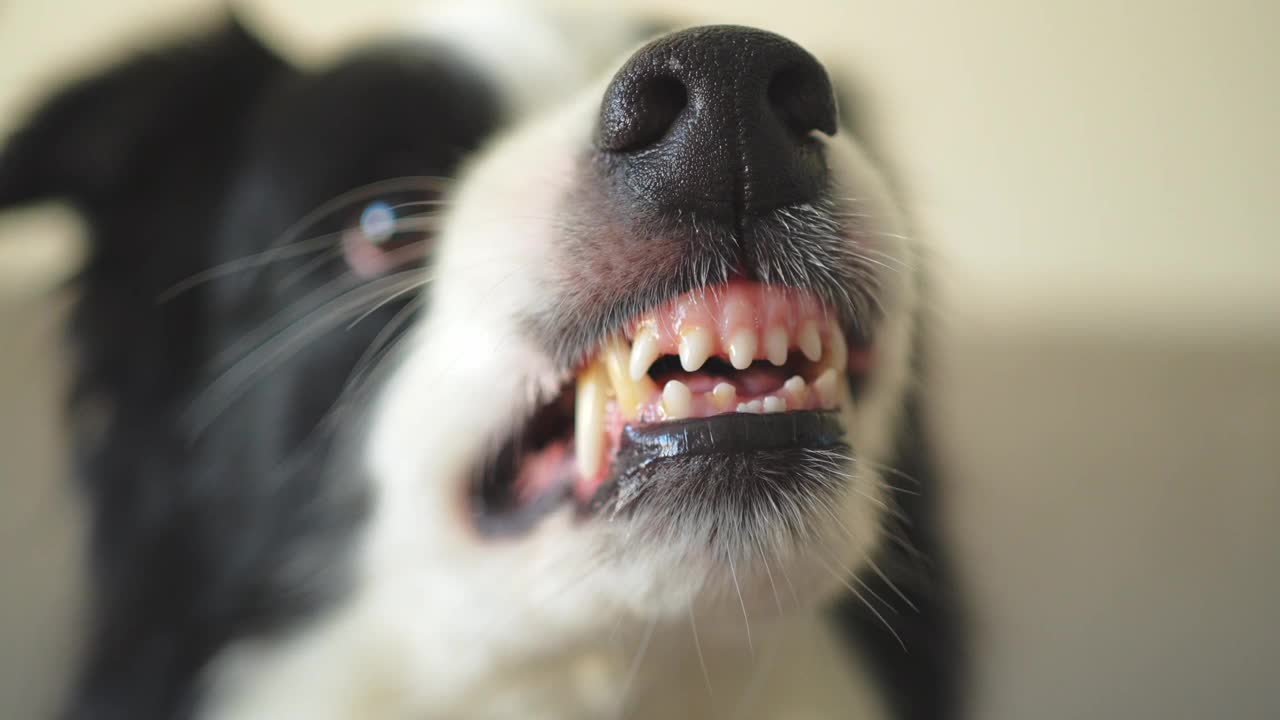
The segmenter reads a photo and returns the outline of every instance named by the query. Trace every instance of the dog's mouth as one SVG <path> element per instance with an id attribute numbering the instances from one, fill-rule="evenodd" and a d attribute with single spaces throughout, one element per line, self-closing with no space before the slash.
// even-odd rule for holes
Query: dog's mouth
<path id="1" fill-rule="evenodd" d="M 805 290 L 735 281 L 686 293 L 632 319 L 604 340 L 553 400 L 540 407 L 475 474 L 472 511 L 480 531 L 498 534 L 525 531 L 550 512 L 566 504 L 574 505 L 580 518 L 608 509 L 614 513 L 624 510 L 666 462 L 697 456 L 748 457 L 754 453 L 796 450 L 822 450 L 843 447 L 847 439 L 838 415 L 842 403 L 853 402 L 871 367 L 870 338 L 843 330 L 836 311 Z"/>

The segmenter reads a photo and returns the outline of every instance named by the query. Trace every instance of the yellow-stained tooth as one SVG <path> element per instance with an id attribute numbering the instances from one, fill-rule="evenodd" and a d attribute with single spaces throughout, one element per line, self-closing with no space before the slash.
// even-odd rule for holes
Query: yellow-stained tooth
<path id="1" fill-rule="evenodd" d="M 812 384 L 824 408 L 831 408 L 837 406 L 839 398 L 839 376 L 836 370 L 828 367 Z"/>
<path id="2" fill-rule="evenodd" d="M 678 353 L 682 368 L 687 372 L 694 372 L 701 368 L 713 351 L 715 346 L 715 339 L 709 330 L 698 326 L 692 326 L 681 330 L 678 346 Z"/>
<path id="3" fill-rule="evenodd" d="M 682 419 L 690 416 L 692 408 L 692 395 L 690 389 L 683 383 L 677 380 L 671 380 L 665 386 L 662 393 L 662 408 L 667 419 Z"/>
<path id="4" fill-rule="evenodd" d="M 633 350 L 627 347 L 625 339 L 620 336 L 616 336 L 605 343 L 600 356 L 623 418 L 627 420 L 637 419 L 641 405 L 657 391 L 656 385 L 643 372 L 638 380 L 633 379 L 630 370 L 634 356 Z"/>
<path id="5" fill-rule="evenodd" d="M 577 379 L 575 403 L 575 458 L 577 467 L 582 477 L 592 479 L 597 475 L 601 466 L 605 440 L 605 415 L 608 389 L 606 372 L 599 360 L 595 360 L 584 369 Z"/>
<path id="6" fill-rule="evenodd" d="M 736 389 L 732 384 L 721 382 L 714 387 L 711 393 L 713 407 L 720 412 L 726 412 L 736 406 Z"/>
<path id="7" fill-rule="evenodd" d="M 837 323 L 832 322 L 829 330 L 828 359 L 825 365 L 843 373 L 847 369 L 848 357 L 848 349 L 844 334 Z"/>
<path id="8" fill-rule="evenodd" d="M 651 323 L 645 323 L 638 328 L 634 337 L 630 354 L 628 368 L 630 378 L 634 381 L 639 381 L 646 376 L 649 369 L 660 354 L 657 335 L 656 331 Z"/>
<path id="9" fill-rule="evenodd" d="M 809 390 L 804 379 L 801 376 L 797 375 L 788 379 L 784 384 L 784 389 L 790 396 L 793 403 L 797 406 L 803 405 L 807 399 Z"/>
<path id="10" fill-rule="evenodd" d="M 812 362 L 816 362 L 821 358 L 822 352 L 822 344 L 817 324 L 812 321 L 807 321 L 801 326 L 797 340 L 800 348 L 805 357 Z"/>
<path id="11" fill-rule="evenodd" d="M 782 366 L 787 362 L 789 351 L 789 339 L 786 329 L 779 327 L 772 327 L 765 331 L 764 341 L 766 357 L 774 366 Z"/>
<path id="12" fill-rule="evenodd" d="M 741 370 L 748 368 L 753 362 L 757 349 L 758 339 L 754 330 L 750 328 L 741 328 L 730 337 L 728 344 L 728 351 L 731 365 L 736 369 Z"/>

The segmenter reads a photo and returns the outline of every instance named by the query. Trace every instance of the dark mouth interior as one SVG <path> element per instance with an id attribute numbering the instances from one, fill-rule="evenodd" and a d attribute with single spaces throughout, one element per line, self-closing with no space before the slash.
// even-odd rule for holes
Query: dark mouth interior
<path id="1" fill-rule="evenodd" d="M 687 384 L 698 379 L 728 382 L 735 385 L 750 385 L 761 388 L 763 392 L 780 387 L 786 379 L 801 372 L 804 364 L 798 353 L 792 353 L 784 365 L 774 366 L 766 360 L 757 360 L 743 370 L 735 369 L 725 358 L 711 357 L 696 372 L 688 372 L 683 369 L 677 355 L 663 355 L 649 369 L 648 374 L 660 387 L 670 380 L 679 380 Z"/>

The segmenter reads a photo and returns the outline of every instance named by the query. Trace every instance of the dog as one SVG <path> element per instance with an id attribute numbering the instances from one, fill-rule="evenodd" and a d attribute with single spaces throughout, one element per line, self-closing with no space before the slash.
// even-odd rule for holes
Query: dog
<path id="1" fill-rule="evenodd" d="M 163 718 L 954 718 L 961 712 L 962 626 L 934 511 L 936 490 L 921 413 L 926 259 L 887 183 L 841 120 L 828 70 L 801 46 L 764 30 L 568 16 L 472 3 L 431 13 L 318 69 L 287 62 L 237 20 L 71 83 L 35 109 L 0 150 L 0 208 L 62 198 L 85 218 L 91 243 L 68 333 L 76 376 L 68 397 L 76 470 L 90 525 L 92 611 L 64 717 L 76 720 Z"/>

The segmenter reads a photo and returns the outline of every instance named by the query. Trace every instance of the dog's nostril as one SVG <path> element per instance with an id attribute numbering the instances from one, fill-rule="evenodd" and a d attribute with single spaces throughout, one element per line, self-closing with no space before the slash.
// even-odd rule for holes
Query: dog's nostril
<path id="1" fill-rule="evenodd" d="M 815 201 L 829 188 L 824 144 L 811 138 L 812 131 L 836 134 L 836 113 L 832 87 L 822 66 L 803 48 L 773 33 L 735 26 L 710 26 L 671 33 L 639 49 L 618 71 L 604 93 L 598 124 L 599 169 L 609 175 L 608 193 L 633 208 L 643 208 L 664 217 L 693 217 L 725 227 L 745 226 L 745 222 L 783 207 Z"/>
<path id="2" fill-rule="evenodd" d="M 612 152 L 628 152 L 640 150 L 656 142 L 666 135 L 687 105 L 688 99 L 686 87 L 679 79 L 666 74 L 642 77 L 627 85 L 614 87 L 606 98 L 602 111 L 599 141 L 601 149 Z"/>
<path id="3" fill-rule="evenodd" d="M 805 136 L 815 129 L 831 136 L 836 130 L 836 116 L 830 83 L 819 65 L 811 63 L 797 63 L 781 69 L 770 81 L 767 92 L 768 100 L 775 113 L 787 128 L 798 135 Z"/>

